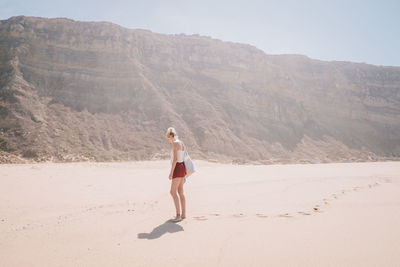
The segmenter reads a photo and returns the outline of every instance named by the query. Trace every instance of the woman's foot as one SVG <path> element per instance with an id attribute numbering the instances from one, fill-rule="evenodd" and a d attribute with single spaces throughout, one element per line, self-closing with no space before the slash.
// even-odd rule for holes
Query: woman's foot
<path id="1" fill-rule="evenodd" d="M 185 214 L 184 216 L 183 214 L 181 217 L 182 220 L 186 218 Z"/>
<path id="2" fill-rule="evenodd" d="M 171 220 L 174 222 L 178 222 L 182 220 L 181 216 L 178 214 L 177 214 L 175 218 Z"/>

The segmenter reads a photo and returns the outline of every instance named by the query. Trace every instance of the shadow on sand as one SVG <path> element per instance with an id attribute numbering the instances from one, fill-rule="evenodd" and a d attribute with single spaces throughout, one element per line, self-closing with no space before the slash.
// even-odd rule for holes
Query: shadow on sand
<path id="1" fill-rule="evenodd" d="M 184 231 L 183 227 L 178 224 L 175 223 L 171 220 L 167 220 L 167 221 L 160 225 L 156 227 L 149 233 L 139 233 L 138 236 L 139 239 L 155 239 L 160 237 L 164 234 L 168 232 L 171 233 L 179 232 L 180 231 Z"/>

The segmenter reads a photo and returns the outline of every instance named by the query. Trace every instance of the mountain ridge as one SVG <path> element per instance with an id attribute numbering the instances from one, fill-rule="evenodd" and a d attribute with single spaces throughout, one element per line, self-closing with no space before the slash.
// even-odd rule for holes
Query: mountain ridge
<path id="1" fill-rule="evenodd" d="M 269 55 L 254 46 L 224 41 L 197 35 L 166 35 L 144 30 L 128 29 L 113 23 L 103 22 L 81 22 L 63 18 L 52 19 L 18 16 L 0 22 L 0 50 L 1 134 L 0 147 L 5 161 L 9 158 L 64 161 L 75 160 L 141 160 L 167 157 L 169 147 L 163 138 L 165 128 L 174 126 L 187 143 L 194 157 L 224 161 L 272 163 L 277 162 L 320 162 L 395 159 L 399 158 L 400 102 L 400 67 L 377 66 L 364 63 L 320 61 L 301 55 Z"/>

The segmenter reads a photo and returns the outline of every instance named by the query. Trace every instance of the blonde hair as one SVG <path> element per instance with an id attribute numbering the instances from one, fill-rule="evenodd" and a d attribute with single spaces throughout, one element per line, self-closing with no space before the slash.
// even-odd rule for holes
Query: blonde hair
<path id="1" fill-rule="evenodd" d="M 167 129 L 166 136 L 169 136 L 176 137 L 177 135 L 175 128 L 171 127 L 170 127 Z"/>

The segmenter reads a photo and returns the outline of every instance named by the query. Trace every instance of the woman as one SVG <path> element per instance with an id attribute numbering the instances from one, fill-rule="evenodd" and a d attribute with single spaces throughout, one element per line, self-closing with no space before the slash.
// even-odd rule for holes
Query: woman
<path id="1" fill-rule="evenodd" d="M 186 218 L 186 213 L 185 198 L 183 190 L 183 185 L 185 181 L 186 171 L 184 163 L 184 152 L 185 148 L 183 142 L 179 140 L 175 130 L 172 126 L 167 131 L 166 136 L 168 140 L 172 145 L 171 158 L 171 164 L 172 164 L 170 173 L 169 178 L 171 180 L 171 186 L 170 193 L 172 196 L 175 205 L 176 211 L 176 217 L 172 220 L 175 222 L 180 221 Z M 180 212 L 180 205 L 181 203 L 182 211 L 182 215 Z M 179 198 L 181 200 L 179 205 Z"/>

